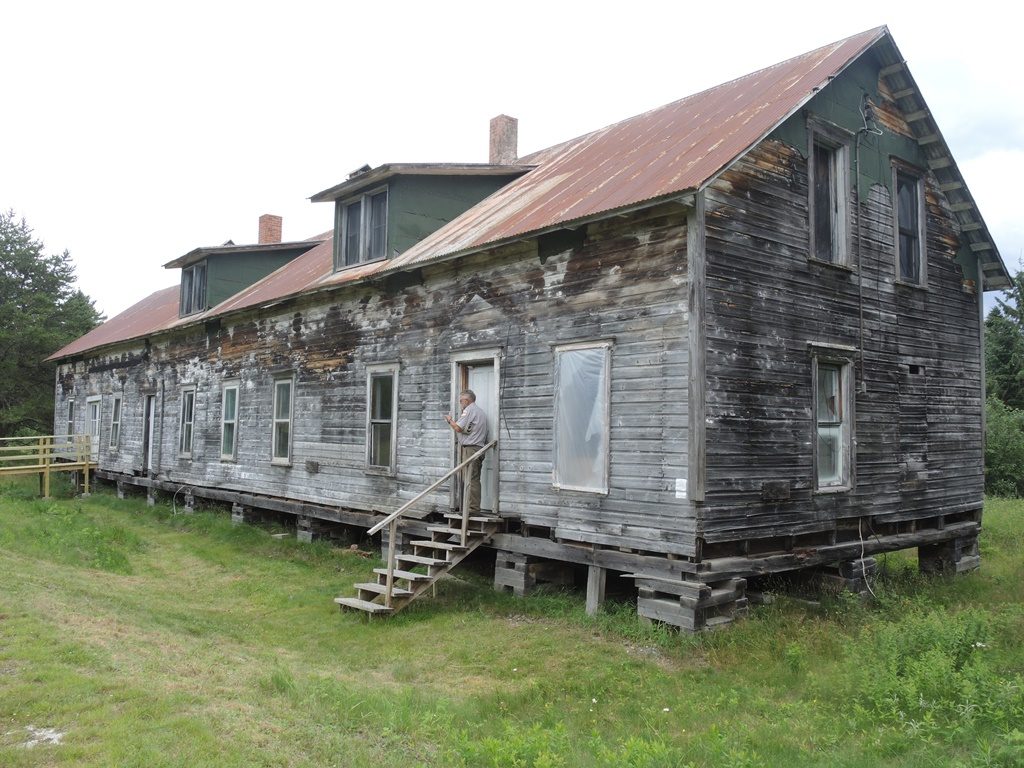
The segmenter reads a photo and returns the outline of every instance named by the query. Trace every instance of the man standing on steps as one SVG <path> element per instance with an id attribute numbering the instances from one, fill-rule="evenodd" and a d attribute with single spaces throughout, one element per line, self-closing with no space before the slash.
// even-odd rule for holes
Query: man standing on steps
<path id="1" fill-rule="evenodd" d="M 444 418 L 455 432 L 459 446 L 459 464 L 482 449 L 487 443 L 487 418 L 485 413 L 476 403 L 476 394 L 471 390 L 467 389 L 460 392 L 459 403 L 462 409 L 461 414 L 456 421 L 449 413 Z M 469 478 L 469 497 L 468 501 L 469 515 L 475 515 L 480 512 L 481 490 L 481 462 L 478 458 L 467 466 Z"/>

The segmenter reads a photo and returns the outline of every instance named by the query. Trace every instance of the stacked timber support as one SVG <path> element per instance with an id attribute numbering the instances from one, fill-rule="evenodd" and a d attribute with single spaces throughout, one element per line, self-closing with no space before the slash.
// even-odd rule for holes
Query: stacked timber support
<path id="1" fill-rule="evenodd" d="M 574 574 L 572 566 L 568 563 L 538 558 L 515 552 L 500 551 L 496 554 L 494 584 L 496 591 L 506 591 L 520 597 L 527 595 L 540 583 L 562 586 L 572 586 L 574 582 Z"/>
<path id="2" fill-rule="evenodd" d="M 866 594 L 869 590 L 868 580 L 874 577 L 877 572 L 877 560 L 873 557 L 867 557 L 843 561 L 819 567 L 815 573 L 820 585 L 827 590 L 839 592 L 846 591 L 856 594 Z"/>
<path id="3" fill-rule="evenodd" d="M 980 558 L 977 534 L 955 538 L 939 543 L 918 546 L 919 568 L 923 573 L 935 573 L 958 574 L 972 571 L 980 568 Z"/>
<path id="4" fill-rule="evenodd" d="M 255 522 L 256 518 L 252 508 L 238 503 L 233 503 L 231 510 L 231 519 L 233 524 L 237 525 L 250 524 Z"/>
<path id="5" fill-rule="evenodd" d="M 307 515 L 298 515 L 296 518 L 297 538 L 299 541 L 310 543 L 316 540 L 332 538 L 331 526 L 326 522 L 315 517 Z"/>
<path id="6" fill-rule="evenodd" d="M 510 592 L 519 597 L 527 596 L 536 585 L 536 579 L 529 569 L 531 565 L 537 563 L 540 559 L 520 553 L 499 550 L 496 554 L 494 580 L 494 587 L 496 591 Z"/>
<path id="7" fill-rule="evenodd" d="M 731 578 L 712 583 L 669 579 L 633 574 L 638 590 L 637 608 L 641 618 L 665 623 L 691 631 L 714 628 L 729 623 L 748 611 L 748 602 L 745 594 L 746 580 L 741 578 Z"/>

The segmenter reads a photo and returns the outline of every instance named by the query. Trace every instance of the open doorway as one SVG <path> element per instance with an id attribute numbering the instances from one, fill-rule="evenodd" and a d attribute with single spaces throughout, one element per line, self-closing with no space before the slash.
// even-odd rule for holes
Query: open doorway
<path id="1" fill-rule="evenodd" d="M 488 426 L 487 442 L 498 437 L 499 418 L 500 366 L 498 352 L 484 353 L 460 354 L 453 362 L 452 411 L 455 416 L 459 413 L 458 396 L 463 389 L 471 389 L 476 396 L 476 404 L 487 414 Z M 498 496 L 498 450 L 497 446 L 485 456 L 481 470 L 481 510 L 495 514 L 499 513 Z M 456 492 L 453 488 L 452 507 L 458 507 Z M 453 466 L 456 455 L 453 451 Z"/>

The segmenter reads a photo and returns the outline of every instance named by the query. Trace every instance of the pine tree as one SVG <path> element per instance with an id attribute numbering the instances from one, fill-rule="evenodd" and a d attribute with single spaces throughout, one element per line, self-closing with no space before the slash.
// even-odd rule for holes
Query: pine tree
<path id="1" fill-rule="evenodd" d="M 31 431 L 47 434 L 53 432 L 54 364 L 43 362 L 46 357 L 96 326 L 102 319 L 90 299 L 74 286 L 74 269 L 69 252 L 45 256 L 43 243 L 36 239 L 24 219 L 17 219 L 13 211 L 0 212 L 0 437 Z"/>

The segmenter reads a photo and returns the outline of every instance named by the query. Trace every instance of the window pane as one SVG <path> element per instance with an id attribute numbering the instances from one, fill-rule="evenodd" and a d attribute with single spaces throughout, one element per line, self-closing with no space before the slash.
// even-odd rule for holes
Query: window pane
<path id="1" fill-rule="evenodd" d="M 817 417 L 818 422 L 837 422 L 842 420 L 840 393 L 840 369 L 834 366 L 819 365 L 818 370 Z"/>
<path id="2" fill-rule="evenodd" d="M 361 203 L 357 202 L 347 206 L 345 216 L 345 265 L 357 264 L 360 260 L 360 253 Z"/>
<path id="3" fill-rule="evenodd" d="M 224 456 L 234 456 L 234 447 L 235 423 L 224 423 L 222 431 L 222 441 L 221 454 Z"/>
<path id="4" fill-rule="evenodd" d="M 382 192 L 373 196 L 370 200 L 370 213 L 368 259 L 382 258 L 386 255 L 385 251 L 386 243 L 386 228 L 387 192 Z"/>
<path id="5" fill-rule="evenodd" d="M 560 485 L 604 491 L 607 486 L 608 431 L 607 414 L 608 407 L 605 362 L 608 353 L 605 347 L 558 352 L 558 381 L 556 395 L 555 453 L 555 480 Z"/>
<path id="6" fill-rule="evenodd" d="M 198 264 L 194 267 L 193 282 L 193 300 L 192 307 L 193 311 L 200 311 L 206 308 L 206 264 Z"/>
<path id="7" fill-rule="evenodd" d="M 273 458 L 278 459 L 285 459 L 289 458 L 289 436 L 290 426 L 288 422 L 277 422 L 274 426 L 274 435 Z"/>
<path id="8" fill-rule="evenodd" d="M 841 474 L 842 468 L 842 426 L 823 427 L 819 425 L 818 430 L 817 464 L 818 470 L 818 479 L 819 485 L 834 485 L 842 482 Z"/>
<path id="9" fill-rule="evenodd" d="M 274 415 L 275 419 L 284 419 L 286 420 L 290 418 L 290 400 L 291 382 L 277 382 L 275 389 L 275 411 Z"/>
<path id="10" fill-rule="evenodd" d="M 237 389 L 233 388 L 229 388 L 224 390 L 223 415 L 224 421 L 232 421 L 235 419 L 237 395 Z"/>
<path id="11" fill-rule="evenodd" d="M 193 274 L 191 269 L 184 269 L 182 273 L 181 298 L 181 314 L 189 314 L 192 310 L 192 280 Z"/>
<path id="12" fill-rule="evenodd" d="M 830 262 L 834 261 L 835 253 L 833 237 L 835 218 L 837 214 L 837 201 L 835 192 L 834 163 L 835 153 L 833 149 L 814 143 L 814 183 L 815 229 L 814 233 L 815 249 L 815 257 L 821 260 Z"/>
<path id="13" fill-rule="evenodd" d="M 121 399 L 115 399 L 113 402 L 112 422 L 120 422 L 121 403 Z"/>
<path id="14" fill-rule="evenodd" d="M 393 379 L 391 373 L 383 375 L 373 375 L 371 379 L 371 419 L 378 420 L 392 420 L 392 399 Z"/>
<path id="15" fill-rule="evenodd" d="M 901 279 L 916 283 L 920 280 L 921 245 L 919 237 L 919 186 L 917 178 L 897 172 L 897 223 L 900 273 Z"/>
<path id="16" fill-rule="evenodd" d="M 182 452 L 186 453 L 191 452 L 192 446 L 192 423 L 187 423 L 184 428 L 182 438 Z"/>
<path id="17" fill-rule="evenodd" d="M 370 464 L 374 466 L 390 466 L 391 460 L 391 423 L 373 423 L 371 427 Z"/>

